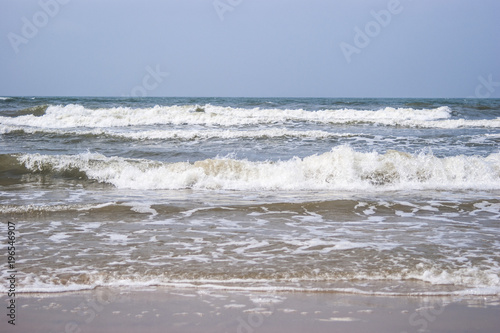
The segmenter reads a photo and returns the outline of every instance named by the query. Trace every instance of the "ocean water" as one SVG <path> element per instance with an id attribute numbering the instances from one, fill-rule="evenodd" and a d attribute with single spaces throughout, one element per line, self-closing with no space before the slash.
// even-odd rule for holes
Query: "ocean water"
<path id="1" fill-rule="evenodd" d="M 17 292 L 59 292 L 89 289 L 101 286 L 136 288 L 152 286 L 263 291 L 316 291 L 387 295 L 500 295 L 500 99 L 302 99 L 280 98 L 140 98 L 0 97 L 0 217 L 3 226 L 9 221 L 16 223 Z M 7 270 L 1 271 L 3 280 L 8 276 Z"/>

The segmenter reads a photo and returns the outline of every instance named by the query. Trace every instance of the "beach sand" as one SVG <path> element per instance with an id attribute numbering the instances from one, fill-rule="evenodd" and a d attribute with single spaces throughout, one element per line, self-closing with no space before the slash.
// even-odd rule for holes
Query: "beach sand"
<path id="1" fill-rule="evenodd" d="M 308 293 L 232 291 L 197 289 L 182 289 L 150 288 L 146 290 L 127 290 L 99 288 L 91 291 L 54 294 L 31 294 L 17 295 L 15 326 L 8 324 L 7 310 L 5 306 L 0 332 L 60 333 L 99 332 L 233 332 L 238 333 L 269 332 L 447 332 L 498 332 L 500 325 L 500 297 L 395 297 L 329 293 Z M 5 305 L 8 300 L 4 294 L 0 301 Z"/>

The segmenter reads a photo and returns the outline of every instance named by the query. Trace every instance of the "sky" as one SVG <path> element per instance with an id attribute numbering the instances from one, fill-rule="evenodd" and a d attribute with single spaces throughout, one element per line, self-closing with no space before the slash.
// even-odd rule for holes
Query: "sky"
<path id="1" fill-rule="evenodd" d="M 420 98 L 486 97 L 500 98 L 500 0 L 187 0 L 0 0 L 0 96 L 123 96 L 228 97 L 383 97 Z"/>

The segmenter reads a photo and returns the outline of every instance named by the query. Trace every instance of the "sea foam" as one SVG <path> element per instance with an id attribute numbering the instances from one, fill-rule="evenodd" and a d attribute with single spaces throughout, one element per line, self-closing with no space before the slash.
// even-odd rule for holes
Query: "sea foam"
<path id="1" fill-rule="evenodd" d="M 56 105 L 48 106 L 43 115 L 36 115 L 32 114 L 15 117 L 0 117 L 0 125 L 27 126 L 41 128 L 74 128 L 79 127 L 98 128 L 155 125 L 167 124 L 178 125 L 236 126 L 266 124 L 282 124 L 288 122 L 308 122 L 328 124 L 352 124 L 365 123 L 389 126 L 420 127 L 427 128 L 448 128 L 477 127 L 500 128 L 500 118 L 487 120 L 451 119 L 452 110 L 446 106 L 430 109 L 397 108 L 387 107 L 377 110 L 366 110 L 344 109 L 311 111 L 300 109 L 265 109 L 257 108 L 249 109 L 215 106 L 208 104 L 203 107 L 196 107 L 191 105 L 177 106 L 157 106 L 150 108 L 135 108 L 123 107 L 92 109 L 86 108 L 81 105 L 71 104 L 66 106 Z"/>
<path id="2" fill-rule="evenodd" d="M 486 157 L 468 156 L 463 155 L 439 158 L 430 153 L 410 154 L 392 150 L 384 154 L 358 152 L 347 146 L 339 146 L 323 154 L 281 161 L 271 161 L 257 162 L 224 157 L 197 161 L 193 163 L 185 162 L 170 163 L 140 159 L 127 159 L 119 157 L 108 157 L 95 153 L 85 153 L 77 155 L 56 155 L 25 154 L 17 157 L 19 163 L 30 172 L 59 173 L 68 176 L 82 177 L 82 173 L 90 180 L 111 184 L 119 188 L 144 189 L 187 189 L 264 190 L 343 190 L 349 191 L 372 190 L 445 189 L 459 190 L 464 189 L 500 189 L 500 153 L 493 153 Z"/>

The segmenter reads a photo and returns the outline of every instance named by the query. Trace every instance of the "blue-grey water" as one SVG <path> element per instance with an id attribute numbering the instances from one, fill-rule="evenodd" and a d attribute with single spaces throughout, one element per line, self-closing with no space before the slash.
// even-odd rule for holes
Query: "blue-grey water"
<path id="1" fill-rule="evenodd" d="M 369 99 L 263 98 L 152 98 L 0 97 L 0 214 L 2 222 L 15 221 L 19 236 L 17 241 L 19 292 L 58 292 L 106 286 L 138 287 L 154 285 L 184 287 L 266 290 L 331 291 L 401 295 L 416 294 L 500 294 L 500 99 Z"/>

